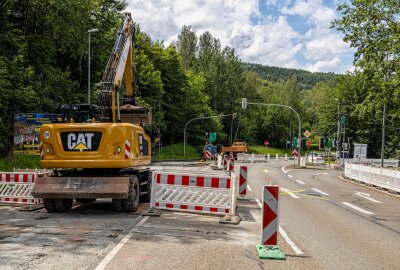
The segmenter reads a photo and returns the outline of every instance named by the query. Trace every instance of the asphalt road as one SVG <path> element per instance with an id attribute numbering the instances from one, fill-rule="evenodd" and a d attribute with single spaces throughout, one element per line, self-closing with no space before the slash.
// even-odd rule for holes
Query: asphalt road
<path id="1" fill-rule="evenodd" d="M 239 225 L 222 225 L 218 223 L 220 217 L 163 211 L 161 217 L 144 217 L 139 214 L 149 206 L 143 204 L 136 214 L 117 213 L 111 210 L 111 202 L 104 200 L 83 206 L 77 205 L 68 214 L 49 214 L 43 209 L 32 212 L 20 212 L 17 207 L 0 206 L 0 269 L 173 269 L 400 269 L 400 199 L 368 187 L 347 182 L 338 178 L 340 172 L 329 170 L 290 170 L 282 167 L 293 162 L 273 161 L 267 164 L 249 164 L 249 179 L 248 196 L 251 200 L 238 202 L 238 211 L 243 220 Z M 277 242 L 287 257 L 286 261 L 259 260 L 255 248 L 261 239 L 261 210 L 259 204 L 262 198 L 262 186 L 271 183 L 281 186 L 279 221 L 281 229 Z M 157 164 L 156 169 L 164 168 L 209 173 L 217 173 L 206 166 L 178 163 Z"/>

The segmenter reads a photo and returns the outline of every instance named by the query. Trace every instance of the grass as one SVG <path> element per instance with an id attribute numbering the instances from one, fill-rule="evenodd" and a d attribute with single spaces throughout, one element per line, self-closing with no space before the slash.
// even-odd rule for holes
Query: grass
<path id="1" fill-rule="evenodd" d="M 174 144 L 162 147 L 162 153 L 158 155 L 158 148 L 156 155 L 151 159 L 156 160 L 166 160 L 185 159 L 198 159 L 202 158 L 198 150 L 192 146 L 188 145 L 186 145 L 186 158 L 183 154 L 183 145 L 184 144 L 180 143 L 178 144 Z"/>
<path id="2" fill-rule="evenodd" d="M 249 153 L 260 154 L 266 154 L 264 155 L 270 154 L 271 156 L 275 156 L 276 154 L 281 155 L 287 154 L 289 155 L 291 154 L 290 149 L 286 150 L 287 149 L 282 149 L 269 147 L 261 146 L 250 146 L 249 149 Z"/>
<path id="3" fill-rule="evenodd" d="M 0 171 L 13 171 L 14 168 L 27 169 L 32 169 L 39 168 L 39 164 L 40 158 L 39 156 L 29 155 L 18 154 L 14 154 L 12 157 L 8 158 L 0 159 Z"/>

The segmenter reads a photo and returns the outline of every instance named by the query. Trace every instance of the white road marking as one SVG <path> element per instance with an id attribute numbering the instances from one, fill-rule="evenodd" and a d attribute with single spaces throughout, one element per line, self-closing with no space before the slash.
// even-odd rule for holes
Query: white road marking
<path id="1" fill-rule="evenodd" d="M 287 173 L 289 172 L 285 170 L 286 165 L 281 167 L 282 172 L 286 174 Z"/>
<path id="2" fill-rule="evenodd" d="M 251 185 L 247 185 L 247 189 L 251 192 L 252 192 L 252 190 L 250 186 Z"/>
<path id="3" fill-rule="evenodd" d="M 374 213 L 363 209 L 350 203 L 346 202 L 343 202 L 341 203 L 356 210 L 365 214 L 372 215 L 374 215 Z"/>
<path id="4" fill-rule="evenodd" d="M 262 207 L 262 205 L 259 199 L 257 198 L 255 198 L 255 200 L 259 206 L 261 209 Z"/>
<path id="5" fill-rule="evenodd" d="M 281 187 L 281 191 L 282 190 L 287 193 L 287 194 L 293 198 L 297 199 L 301 198 L 291 192 L 291 190 Z"/>
<path id="6" fill-rule="evenodd" d="M 305 185 L 305 182 L 302 181 L 297 179 L 298 180 L 294 180 L 300 184 Z"/>
<path id="7" fill-rule="evenodd" d="M 279 232 L 283 238 L 284 238 L 287 243 L 293 250 L 297 255 L 302 255 L 303 253 L 289 237 L 286 232 L 285 232 L 281 226 L 279 226 Z"/>
<path id="8" fill-rule="evenodd" d="M 329 194 L 324 192 L 320 190 L 315 188 L 310 188 L 313 190 L 323 195 L 328 196 L 329 196 Z"/>
<path id="9" fill-rule="evenodd" d="M 102 270 L 110 263 L 113 258 L 126 243 L 132 236 L 134 232 L 134 231 L 137 227 L 141 227 L 147 220 L 150 217 L 146 216 L 141 219 L 139 223 L 134 226 L 130 231 L 107 255 L 99 264 L 95 269 L 96 270 Z M 134 222 L 138 220 L 138 219 L 143 216 L 139 216 Z"/>
<path id="10" fill-rule="evenodd" d="M 204 171 L 208 169 L 210 167 L 206 167 L 202 169 L 199 171 Z"/>
<path id="11" fill-rule="evenodd" d="M 372 198 L 370 198 L 370 194 L 367 193 L 357 192 L 354 194 L 358 196 L 366 199 L 376 203 L 383 203 L 380 201 L 376 200 Z"/>
<path id="12" fill-rule="evenodd" d="M 293 178 L 293 176 L 292 175 L 288 175 L 288 177 Z"/>
<path id="13" fill-rule="evenodd" d="M 314 174 L 314 176 L 321 175 L 328 175 L 328 173 L 324 172 L 326 173 L 318 173 Z"/>

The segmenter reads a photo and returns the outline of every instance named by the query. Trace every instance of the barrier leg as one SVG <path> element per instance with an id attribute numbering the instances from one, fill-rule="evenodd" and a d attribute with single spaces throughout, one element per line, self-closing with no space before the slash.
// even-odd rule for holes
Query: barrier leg
<path id="1" fill-rule="evenodd" d="M 260 259 L 272 259 L 285 260 L 286 258 L 284 254 L 277 245 L 278 234 L 279 220 L 279 187 L 275 185 L 267 185 L 263 187 L 263 203 L 262 212 L 263 216 L 262 227 L 262 239 L 261 244 L 256 246 L 257 251 Z"/>
<path id="2" fill-rule="evenodd" d="M 230 196 L 231 200 L 230 204 L 231 208 L 230 209 L 229 214 L 220 219 L 219 223 L 222 224 L 232 224 L 237 225 L 240 223 L 241 219 L 239 215 L 237 215 L 236 210 L 236 188 L 237 176 L 233 173 L 232 172 L 231 179 L 231 183 Z"/>
<path id="3" fill-rule="evenodd" d="M 161 214 L 161 210 L 156 208 L 155 205 L 155 196 L 156 186 L 156 182 L 157 170 L 156 172 L 152 172 L 151 181 L 151 190 L 150 208 L 145 210 L 142 215 L 145 216 L 160 216 Z"/>

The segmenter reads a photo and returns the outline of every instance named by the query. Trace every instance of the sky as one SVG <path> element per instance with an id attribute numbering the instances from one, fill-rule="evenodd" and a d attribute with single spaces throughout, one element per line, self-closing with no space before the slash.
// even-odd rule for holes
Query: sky
<path id="1" fill-rule="evenodd" d="M 353 69 L 352 65 L 354 50 L 342 40 L 343 35 L 331 27 L 331 21 L 339 16 L 336 10 L 336 4 L 349 0 L 127 0 L 128 4 L 127 11 L 131 12 L 134 20 L 140 24 L 142 31 L 146 32 L 154 40 L 163 41 L 167 45 L 175 41 L 183 25 L 191 25 L 198 35 L 207 31 L 220 40 L 222 45 L 233 47 L 242 61 L 272 66 L 302 69 L 314 72 L 326 72 L 345 73 Z"/>

